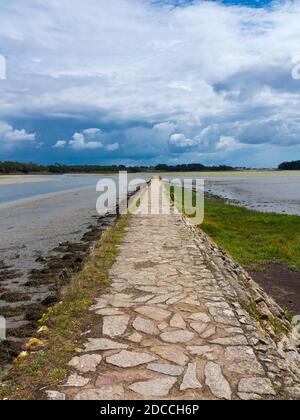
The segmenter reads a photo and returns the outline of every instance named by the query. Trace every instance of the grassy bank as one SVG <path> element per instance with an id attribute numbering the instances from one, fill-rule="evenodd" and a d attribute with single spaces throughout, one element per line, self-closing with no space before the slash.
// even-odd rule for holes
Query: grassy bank
<path id="1" fill-rule="evenodd" d="M 264 269 L 264 265 L 275 263 L 282 264 L 292 270 L 300 272 L 300 216 L 284 215 L 272 213 L 264 213 L 246 209 L 229 203 L 225 199 L 207 196 L 205 198 L 205 213 L 204 222 L 200 226 L 213 240 L 233 257 L 238 262 L 242 265 L 246 266 L 258 271 Z M 183 198 L 177 187 L 171 187 L 170 191 L 170 195 L 176 206 L 182 209 Z M 189 200 L 183 211 L 187 211 L 187 214 L 192 214 Z M 193 194 L 193 206 L 196 206 L 195 194 Z M 173 193 L 177 189 L 177 194 Z M 188 191 L 186 196 L 189 197 Z"/>
<path id="2" fill-rule="evenodd" d="M 240 263 L 245 266 L 249 266 L 259 270 L 266 264 L 271 263 L 281 263 L 293 270 L 300 271 L 300 217 L 256 212 L 232 205 L 226 204 L 224 200 L 213 198 L 206 198 L 205 203 L 205 220 L 201 227 L 215 242 L 226 250 L 234 258 Z"/>
<path id="3" fill-rule="evenodd" d="M 83 270 L 74 276 L 70 284 L 62 292 L 62 301 L 47 313 L 40 322 L 42 332 L 36 341 L 32 341 L 32 352 L 16 362 L 5 384 L 2 388 L 1 397 L 12 399 L 39 399 L 36 390 L 43 388 L 50 389 L 66 378 L 68 367 L 68 363 L 84 340 L 82 334 L 93 322 L 93 314 L 89 309 L 95 298 L 100 296 L 109 281 L 107 271 L 114 263 L 118 250 L 118 246 L 121 242 L 128 222 L 128 216 L 122 216 L 115 226 L 106 231 L 102 237 L 100 247 L 93 252 Z"/>

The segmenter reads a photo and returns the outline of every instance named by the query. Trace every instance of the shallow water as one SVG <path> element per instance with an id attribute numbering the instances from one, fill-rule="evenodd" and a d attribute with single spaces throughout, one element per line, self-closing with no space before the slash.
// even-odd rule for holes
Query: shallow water
<path id="1" fill-rule="evenodd" d="M 273 171 L 266 171 L 256 172 L 205 173 L 191 174 L 169 174 L 164 177 L 169 179 L 178 177 L 177 178 L 197 177 L 205 180 L 205 190 L 211 193 L 234 201 L 241 206 L 263 212 L 273 212 L 283 214 L 287 214 L 300 215 L 300 171 L 279 172 Z"/>

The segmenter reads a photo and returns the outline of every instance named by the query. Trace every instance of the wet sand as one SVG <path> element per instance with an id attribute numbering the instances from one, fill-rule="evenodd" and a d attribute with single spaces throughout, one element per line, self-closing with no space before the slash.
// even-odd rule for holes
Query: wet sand
<path id="1" fill-rule="evenodd" d="M 34 183 L 47 182 L 51 181 L 51 178 L 45 179 L 47 178 L 40 178 L 37 176 L 19 175 L 7 176 L 3 175 L 5 176 L 0 176 L 0 185 L 12 185 L 27 184 Z"/>
<path id="2" fill-rule="evenodd" d="M 96 213 L 96 200 L 98 196 L 94 188 L 85 188 L 67 192 L 47 195 L 2 206 L 0 212 L 0 314 L 6 318 L 8 342 L 0 345 L 0 366 L 4 366 L 13 357 L 18 354 L 24 339 L 30 336 L 36 322 L 47 307 L 55 302 L 58 290 L 68 281 L 68 274 L 81 268 L 91 244 L 101 236 L 101 231 L 105 229 L 108 224 L 114 222 L 114 218 L 105 219 Z"/>

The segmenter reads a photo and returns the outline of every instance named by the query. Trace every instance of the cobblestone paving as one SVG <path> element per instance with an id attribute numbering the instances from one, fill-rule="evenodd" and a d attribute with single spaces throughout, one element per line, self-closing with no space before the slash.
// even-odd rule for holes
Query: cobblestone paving
<path id="1" fill-rule="evenodd" d="M 87 341 L 81 353 L 70 361 L 70 377 L 60 390 L 46 392 L 49 399 L 102 400 L 145 399 L 218 399 L 231 400 L 300 398 L 299 371 L 296 363 L 290 363 L 278 349 L 278 345 L 242 307 L 233 288 L 221 273 L 207 261 L 206 244 L 180 214 L 160 215 L 140 215 L 146 203 L 142 198 L 138 214 L 132 216 L 117 260 L 110 271 L 111 284 L 105 295 L 99 296 L 91 310 L 97 314 L 99 320 L 92 333 L 87 334 Z M 161 183 L 158 179 L 152 181 L 151 188 L 158 193 Z"/>

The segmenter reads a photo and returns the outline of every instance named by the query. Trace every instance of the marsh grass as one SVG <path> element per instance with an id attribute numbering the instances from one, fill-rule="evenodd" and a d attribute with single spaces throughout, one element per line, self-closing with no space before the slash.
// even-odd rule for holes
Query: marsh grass
<path id="1" fill-rule="evenodd" d="M 264 213 L 246 209 L 238 206 L 227 203 L 224 199 L 207 196 L 205 199 L 205 206 L 204 221 L 199 227 L 205 231 L 213 240 L 233 257 L 238 262 L 242 265 L 250 268 L 255 271 L 266 271 L 266 264 L 275 263 L 283 264 L 293 271 L 300 271 L 300 217 L 291 215 L 283 215 L 272 213 Z M 182 210 L 183 205 L 182 200 L 178 199 L 174 193 L 176 187 L 170 187 L 170 195 L 175 205 Z M 193 199 L 193 207 L 197 201 Z"/>
<path id="2" fill-rule="evenodd" d="M 250 266 L 255 270 L 265 270 L 264 265 L 271 263 L 280 263 L 295 271 L 300 271 L 300 216 L 281 215 L 272 213 L 262 213 L 245 209 L 240 207 L 228 204 L 223 199 L 209 198 L 205 198 L 205 219 L 201 227 L 216 243 L 222 247 L 234 258 L 241 264 L 245 266 Z"/>

